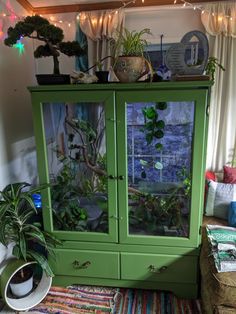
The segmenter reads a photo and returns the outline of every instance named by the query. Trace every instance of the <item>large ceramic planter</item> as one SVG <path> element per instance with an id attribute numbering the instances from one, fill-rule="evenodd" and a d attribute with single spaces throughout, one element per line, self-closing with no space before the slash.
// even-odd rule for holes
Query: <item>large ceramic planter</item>
<path id="1" fill-rule="evenodd" d="M 144 75 L 147 74 L 148 71 L 146 67 L 146 62 L 145 58 L 141 57 L 131 56 L 119 56 L 115 64 L 114 69 L 115 74 L 119 80 L 119 81 L 124 83 L 135 82 Z"/>
<path id="2" fill-rule="evenodd" d="M 1 294 L 3 299 L 8 306 L 12 309 L 16 311 L 26 311 L 30 309 L 35 306 L 42 301 L 47 294 L 51 286 L 52 281 L 52 277 L 47 276 L 47 275 L 43 270 L 42 276 L 37 285 L 27 296 L 20 298 L 15 298 L 9 294 L 9 285 L 12 278 L 16 273 L 24 267 L 35 263 L 37 262 L 26 262 L 22 260 L 15 259 L 11 259 L 4 262 L 0 270 L 1 279 Z"/>

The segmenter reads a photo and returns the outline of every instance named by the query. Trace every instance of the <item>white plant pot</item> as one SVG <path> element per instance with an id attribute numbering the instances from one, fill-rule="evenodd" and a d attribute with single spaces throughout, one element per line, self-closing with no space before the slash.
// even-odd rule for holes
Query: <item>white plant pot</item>
<path id="1" fill-rule="evenodd" d="M 18 297 L 22 297 L 27 295 L 33 288 L 33 274 L 29 279 L 23 282 L 19 283 L 10 283 L 10 287 L 12 292 L 14 296 Z"/>
<path id="2" fill-rule="evenodd" d="M 33 288 L 30 293 L 25 296 L 18 298 L 13 298 L 8 296 L 7 291 L 11 280 L 16 273 L 22 268 L 36 263 L 35 261 L 30 262 L 26 262 L 22 260 L 10 259 L 4 262 L 5 265 L 1 266 L 0 271 L 0 288 L 2 297 L 6 304 L 12 309 L 16 311 L 26 311 L 30 309 L 35 306 L 42 301 L 47 294 L 51 286 L 52 281 L 52 277 L 49 276 L 43 271 L 41 280 L 38 284 L 34 290 Z"/>

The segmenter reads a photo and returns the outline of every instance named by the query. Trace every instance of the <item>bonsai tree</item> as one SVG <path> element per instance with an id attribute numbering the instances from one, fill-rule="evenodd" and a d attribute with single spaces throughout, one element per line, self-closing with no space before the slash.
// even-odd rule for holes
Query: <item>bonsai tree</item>
<path id="1" fill-rule="evenodd" d="M 45 249 L 49 254 L 53 253 L 52 249 L 61 242 L 55 238 L 52 234 L 42 230 L 40 222 L 33 222 L 33 217 L 38 213 L 32 198 L 32 194 L 41 190 L 44 186 L 29 189 L 30 184 L 23 182 L 18 182 L 20 183 L 8 184 L 0 193 L 0 218 L 1 222 L 0 241 L 5 246 L 13 242 L 15 244 L 12 252 L 15 257 L 27 261 L 36 261 L 49 276 L 53 276 L 53 273 L 44 254 L 43 254 L 42 249 Z M 41 249 L 39 249 L 40 245 Z"/>
<path id="2" fill-rule="evenodd" d="M 37 15 L 33 16 L 27 16 L 23 21 L 19 21 L 14 27 L 9 27 L 7 32 L 8 36 L 4 41 L 5 45 L 12 47 L 20 38 L 25 37 L 36 39 L 40 41 L 44 42 L 44 44 L 37 47 L 33 54 L 35 58 L 47 57 L 51 56 L 53 57 L 54 67 L 53 74 L 60 74 L 59 66 L 59 62 L 58 58 L 61 52 L 68 56 L 80 56 L 86 53 L 85 48 L 86 47 L 82 48 L 77 41 L 71 41 L 63 42 L 64 37 L 62 29 L 49 23 L 50 22 L 46 19 Z"/>

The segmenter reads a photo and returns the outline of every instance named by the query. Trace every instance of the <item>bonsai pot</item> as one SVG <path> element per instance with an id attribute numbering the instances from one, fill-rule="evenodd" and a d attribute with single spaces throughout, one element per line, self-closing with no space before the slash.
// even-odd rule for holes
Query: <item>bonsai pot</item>
<path id="1" fill-rule="evenodd" d="M 53 85 L 66 84 L 70 84 L 70 75 L 68 74 L 37 74 L 36 77 L 37 81 L 39 85 Z"/>
<path id="2" fill-rule="evenodd" d="M 95 73 L 98 79 L 98 83 L 107 83 L 108 81 L 109 71 L 96 71 Z"/>
<path id="3" fill-rule="evenodd" d="M 144 75 L 148 72 L 146 68 L 146 62 L 145 58 L 137 56 L 119 56 L 115 64 L 114 69 L 115 74 L 119 80 L 121 82 L 126 83 L 131 82 L 135 82 Z"/>
<path id="4" fill-rule="evenodd" d="M 33 288 L 33 270 L 31 266 L 30 265 L 22 268 L 16 273 L 14 275 L 11 280 L 10 284 L 9 284 L 13 295 L 17 297 L 22 297 L 27 295 Z"/>

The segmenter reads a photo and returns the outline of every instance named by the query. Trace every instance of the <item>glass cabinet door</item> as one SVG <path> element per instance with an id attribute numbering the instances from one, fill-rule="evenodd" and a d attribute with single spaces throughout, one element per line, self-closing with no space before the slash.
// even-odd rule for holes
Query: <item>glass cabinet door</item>
<path id="1" fill-rule="evenodd" d="M 185 101 L 183 97 L 176 100 L 170 96 L 173 100 L 169 101 L 167 97 L 157 96 L 147 96 L 145 102 L 142 95 L 138 101 L 136 97 L 127 96 L 127 100 L 123 95 L 123 106 L 118 113 L 118 120 L 125 114 L 124 131 L 119 140 L 118 155 L 122 146 L 126 152 L 123 164 L 118 171 L 118 175 L 122 173 L 126 174 L 125 183 L 119 182 L 119 189 L 128 191 L 127 197 L 122 203 L 128 210 L 127 216 L 123 211 L 121 225 L 121 238 L 125 243 L 129 237 L 133 241 L 148 238 L 159 237 L 166 238 L 190 238 L 190 231 L 192 200 L 192 186 L 193 154 L 195 126 L 196 101 L 192 100 Z"/>
<path id="2" fill-rule="evenodd" d="M 61 233 L 59 232 L 74 234 L 78 232 L 88 239 L 89 235 L 109 241 L 115 241 L 116 237 L 116 227 L 113 220 L 107 217 L 116 216 L 116 195 L 112 195 L 109 199 L 108 194 L 116 193 L 116 184 L 115 180 L 108 179 L 115 177 L 116 173 L 114 130 L 114 108 L 113 103 L 108 109 L 106 113 L 106 102 L 101 101 L 99 102 L 70 101 L 60 102 L 51 101 L 49 102 L 42 102 L 42 120 L 44 128 L 48 179 L 50 186 L 50 201 L 52 228 L 54 232 Z M 108 146 L 111 153 L 108 155 Z"/>

